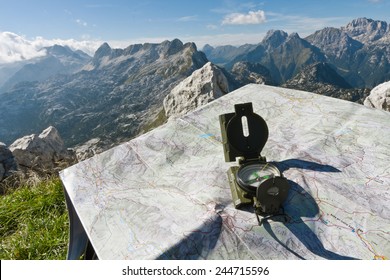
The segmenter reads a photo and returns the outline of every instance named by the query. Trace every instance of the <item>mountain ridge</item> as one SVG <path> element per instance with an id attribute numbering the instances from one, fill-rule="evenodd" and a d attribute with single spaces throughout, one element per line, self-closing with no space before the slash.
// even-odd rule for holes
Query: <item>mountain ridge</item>
<path id="1" fill-rule="evenodd" d="M 62 75 L 71 74 L 81 69 L 91 58 L 90 56 L 80 50 L 76 51 L 72 51 L 68 46 L 53 45 L 53 46 L 42 48 L 41 51 L 44 51 L 47 55 L 36 58 L 24 62 L 22 66 L 1 85 L 0 86 L 0 92 L 4 92 L 10 90 L 14 86 L 20 82 L 32 82 L 36 81 L 40 82 L 58 75 Z"/>
<path id="2" fill-rule="evenodd" d="M 81 146 L 93 138 L 96 150 L 106 149 L 146 131 L 167 120 L 163 107 L 163 99 L 182 81 L 209 62 L 207 55 L 220 60 L 226 68 L 218 68 L 226 78 L 231 90 L 249 83 L 262 83 L 304 90 L 361 103 L 368 94 L 367 84 L 374 85 L 390 77 L 390 46 L 385 43 L 390 33 L 388 24 L 363 18 L 339 28 L 327 27 L 302 39 L 297 33 L 289 34 L 281 30 L 270 30 L 259 44 L 248 44 L 238 47 L 231 46 L 219 47 L 204 46 L 204 52 L 199 51 L 194 43 L 184 43 L 178 39 L 156 43 L 133 44 L 123 49 L 113 48 L 107 43 L 103 43 L 82 67 L 73 72 L 51 76 L 43 80 L 27 80 L 17 83 L 4 93 L 0 93 L 3 101 L 0 105 L 0 140 L 9 143 L 21 136 L 39 131 L 51 125 L 57 127 L 68 146 Z M 74 52 L 68 48 L 54 46 L 47 50 L 65 58 L 74 57 L 84 58 L 82 53 Z M 366 36 L 361 32 L 368 29 Z"/>
<path id="3" fill-rule="evenodd" d="M 60 132 L 67 146 L 71 146 L 83 143 L 92 138 L 100 137 L 102 144 L 108 147 L 126 139 L 130 138 L 141 132 L 143 126 L 147 126 L 159 113 L 162 107 L 162 100 L 174 86 L 208 61 L 205 55 L 197 50 L 195 44 L 191 43 L 184 44 L 177 40 L 153 44 L 132 45 L 125 49 L 111 49 L 108 44 L 103 44 L 84 68 L 75 74 L 61 76 L 40 82 L 27 82 L 2 95 L 4 101 L 0 105 L 0 135 L 3 142 L 9 142 L 26 134 L 41 130 L 51 125 L 55 126 Z"/>
<path id="4" fill-rule="evenodd" d="M 233 54 L 226 53 L 221 57 L 216 56 L 216 49 L 224 47 L 215 48 L 214 56 L 209 58 L 211 62 L 218 63 L 222 60 L 221 64 L 231 69 L 235 62 L 246 61 L 253 63 L 260 63 L 270 71 L 273 78 L 277 83 L 281 84 L 292 78 L 304 67 L 312 63 L 325 62 L 332 65 L 339 75 L 355 88 L 371 88 L 390 79 L 390 25 L 383 21 L 364 18 L 358 18 L 339 28 L 333 27 L 325 27 L 304 38 L 300 38 L 296 33 L 288 34 L 281 30 L 269 30 L 261 42 L 253 47 L 249 52 L 239 54 L 229 61 L 224 60 Z"/>

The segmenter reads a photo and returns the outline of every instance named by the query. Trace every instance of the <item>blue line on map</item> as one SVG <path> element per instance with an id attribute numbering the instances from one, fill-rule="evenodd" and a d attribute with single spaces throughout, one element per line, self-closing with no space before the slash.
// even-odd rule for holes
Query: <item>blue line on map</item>
<path id="1" fill-rule="evenodd" d="M 199 137 L 204 138 L 214 137 L 214 135 L 212 134 L 202 134 L 200 135 L 199 136 Z"/>

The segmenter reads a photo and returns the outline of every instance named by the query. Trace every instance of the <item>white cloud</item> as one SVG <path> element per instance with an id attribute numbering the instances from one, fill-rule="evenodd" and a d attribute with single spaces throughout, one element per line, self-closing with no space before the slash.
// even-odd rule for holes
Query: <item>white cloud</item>
<path id="1" fill-rule="evenodd" d="M 14 33 L 10 32 L 0 32 L 0 63 L 9 63 L 22 60 L 29 59 L 45 55 L 45 52 L 36 48 L 31 42 L 20 36 Z"/>
<path id="2" fill-rule="evenodd" d="M 33 43 L 36 47 L 40 49 L 40 48 L 50 46 L 57 44 L 58 45 L 69 46 L 71 49 L 76 50 L 81 50 L 85 52 L 90 55 L 93 55 L 97 49 L 103 42 L 104 41 L 98 40 L 86 40 L 64 39 L 45 39 L 41 37 L 36 37 L 33 41 Z"/>
<path id="3" fill-rule="evenodd" d="M 89 55 L 93 55 L 96 50 L 102 43 L 102 41 L 94 40 L 88 40 L 78 41 L 74 39 L 62 40 L 64 39 L 52 39 L 48 40 L 41 37 L 37 37 L 31 40 L 27 39 L 23 36 L 10 32 L 0 32 L 0 64 L 9 63 L 44 56 L 45 52 L 42 48 L 56 44 L 61 45 L 65 45 L 75 50 L 81 50 L 89 54 Z"/>
<path id="4" fill-rule="evenodd" d="M 80 19 L 76 19 L 75 22 L 79 25 L 85 27 L 89 26 L 88 25 L 87 22 L 84 21 Z"/>
<path id="5" fill-rule="evenodd" d="M 260 24 L 265 22 L 266 20 L 265 12 L 261 10 L 257 10 L 259 11 L 250 11 L 246 14 L 239 13 L 235 13 L 229 14 L 225 16 L 222 22 L 222 25 L 239 25 L 256 24 Z"/>
<path id="6" fill-rule="evenodd" d="M 185 16 L 178 19 L 178 21 L 183 22 L 185 22 L 196 21 L 198 17 L 197 15 L 193 15 L 191 16 Z"/>

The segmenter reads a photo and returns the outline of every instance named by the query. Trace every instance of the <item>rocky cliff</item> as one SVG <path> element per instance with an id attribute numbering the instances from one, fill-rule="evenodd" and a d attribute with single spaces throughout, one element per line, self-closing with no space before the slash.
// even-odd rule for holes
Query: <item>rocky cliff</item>
<path id="1" fill-rule="evenodd" d="M 9 176 L 13 173 L 17 171 L 17 164 L 14 156 L 7 146 L 4 143 L 0 142 L 0 182 L 5 178 Z"/>
<path id="2" fill-rule="evenodd" d="M 371 90 L 370 94 L 364 101 L 364 105 L 373 108 L 384 109 L 382 110 L 390 111 L 390 81 L 388 81 L 377 86 L 373 89 Z"/>
<path id="3" fill-rule="evenodd" d="M 245 85 L 250 83 L 261 84 L 273 85 L 274 83 L 268 69 L 259 63 L 252 63 L 245 61 L 241 61 L 234 64 L 231 71 L 232 75 L 237 82 L 241 85 Z"/>
<path id="4" fill-rule="evenodd" d="M 8 147 L 4 144 L 0 142 L 0 181 L 5 178 L 15 173 L 16 173 L 22 176 L 29 176 L 33 175 L 44 176 L 55 174 L 60 170 L 77 162 L 75 151 L 66 148 L 63 141 L 56 128 L 51 126 L 44 130 L 39 135 L 35 134 L 25 136 L 17 140 Z"/>
<path id="5" fill-rule="evenodd" d="M 174 88 L 172 90 L 165 98 L 163 103 L 165 112 L 167 117 L 178 117 L 192 111 L 198 107 L 207 103 L 229 92 L 229 84 L 227 79 L 222 70 L 209 62 L 202 67 L 202 68 L 195 71 L 189 77 L 185 79 Z"/>

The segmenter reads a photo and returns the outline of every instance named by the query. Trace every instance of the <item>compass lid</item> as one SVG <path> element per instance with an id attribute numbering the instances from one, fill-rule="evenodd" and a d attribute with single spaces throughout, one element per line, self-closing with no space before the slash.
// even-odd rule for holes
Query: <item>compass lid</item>
<path id="1" fill-rule="evenodd" d="M 220 122 L 225 155 L 225 161 L 235 161 L 237 157 L 244 157 L 246 160 L 259 158 L 261 152 L 265 145 L 268 138 L 268 128 L 264 119 L 260 116 L 254 113 L 252 103 L 235 104 L 235 113 L 220 115 Z"/>

